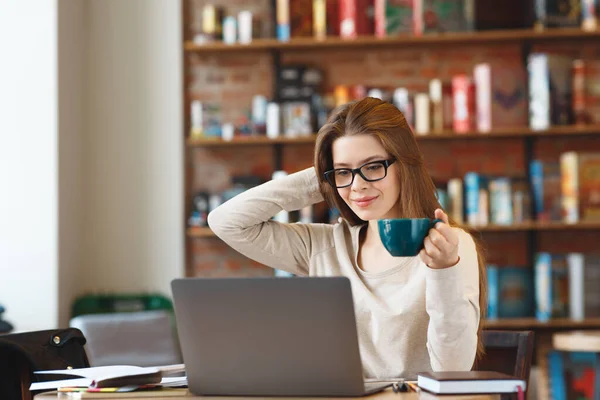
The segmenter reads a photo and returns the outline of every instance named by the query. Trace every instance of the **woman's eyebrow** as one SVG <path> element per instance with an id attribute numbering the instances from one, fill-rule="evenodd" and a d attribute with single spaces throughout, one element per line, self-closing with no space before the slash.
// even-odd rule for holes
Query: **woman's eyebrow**
<path id="1" fill-rule="evenodd" d="M 358 162 L 358 165 L 362 165 L 370 161 L 377 160 L 384 160 L 388 157 L 381 155 L 374 155 L 376 156 L 371 156 Z M 334 167 L 347 167 L 351 164 L 343 163 L 334 163 Z"/>

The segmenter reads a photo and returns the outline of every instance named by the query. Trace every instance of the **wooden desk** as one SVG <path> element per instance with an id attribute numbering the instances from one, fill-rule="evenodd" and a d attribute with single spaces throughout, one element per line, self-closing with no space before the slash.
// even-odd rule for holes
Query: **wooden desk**
<path id="1" fill-rule="evenodd" d="M 364 397 L 355 398 L 353 399 L 376 400 L 424 400 L 428 399 L 455 400 L 499 400 L 501 395 L 472 395 L 450 396 L 437 396 L 426 393 L 416 393 L 412 392 L 406 393 L 396 393 L 390 388 L 380 393 Z M 160 400 L 193 399 L 200 400 L 327 400 L 327 398 L 313 398 L 291 397 L 280 398 L 272 397 L 230 397 L 220 396 L 216 397 L 202 396 L 193 396 L 188 394 L 183 396 L 177 396 L 161 397 L 153 396 L 137 397 L 137 399 Z M 48 393 L 35 396 L 33 400 L 70 400 L 76 398 L 64 394 Z M 102 399 L 126 399 L 133 397 L 118 396 L 118 394 L 105 395 Z M 350 400 L 354 398 L 329 398 L 329 400 Z M 96 398 L 101 399 L 100 397 L 83 397 L 83 399 L 91 399 Z"/>

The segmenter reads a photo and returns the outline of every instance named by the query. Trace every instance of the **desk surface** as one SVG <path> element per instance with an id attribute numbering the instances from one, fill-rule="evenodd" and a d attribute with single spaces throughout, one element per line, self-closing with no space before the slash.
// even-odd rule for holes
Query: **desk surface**
<path id="1" fill-rule="evenodd" d="M 444 396 L 440 397 L 426 393 L 394 393 L 390 388 L 383 392 L 365 397 L 353 398 L 355 399 L 376 400 L 419 400 L 432 399 L 455 400 L 500 400 L 500 395 L 470 395 Z M 283 398 L 271 397 L 230 397 L 220 396 L 216 397 L 184 395 L 170 396 L 158 396 L 155 393 L 154 396 L 135 397 L 138 399 L 167 400 L 172 400 L 180 398 L 201 400 L 307 400 L 311 399 L 316 400 L 327 400 L 327 398 L 312 398 L 290 397 Z M 56 394 L 55 392 L 42 394 L 35 396 L 33 400 L 65 400 L 76 399 L 77 397 L 68 396 L 65 394 Z M 122 396 L 114 393 L 109 395 L 105 395 L 101 397 L 91 396 L 81 397 L 84 399 L 129 399 L 134 397 L 126 396 Z M 351 400 L 352 398 L 329 398 L 339 400 Z"/>

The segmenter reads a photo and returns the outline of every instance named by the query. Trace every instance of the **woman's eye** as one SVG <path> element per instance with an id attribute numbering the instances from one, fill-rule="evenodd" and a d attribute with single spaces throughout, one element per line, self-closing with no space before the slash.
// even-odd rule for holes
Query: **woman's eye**
<path id="1" fill-rule="evenodd" d="M 339 176 L 347 176 L 350 172 L 347 170 L 338 170 L 337 172 L 336 170 L 336 175 Z"/>
<path id="2" fill-rule="evenodd" d="M 368 165 L 368 170 L 372 171 L 377 170 L 383 167 L 381 166 L 383 165 L 379 164 Z"/>

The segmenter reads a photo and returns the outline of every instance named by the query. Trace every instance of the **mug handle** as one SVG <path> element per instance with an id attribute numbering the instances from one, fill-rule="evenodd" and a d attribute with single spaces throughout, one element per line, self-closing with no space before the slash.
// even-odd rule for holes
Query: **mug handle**
<path id="1" fill-rule="evenodd" d="M 444 221 L 442 219 L 436 218 L 430 221 L 430 229 L 432 229 L 436 224 L 437 223 L 439 222 L 444 223 Z"/>

